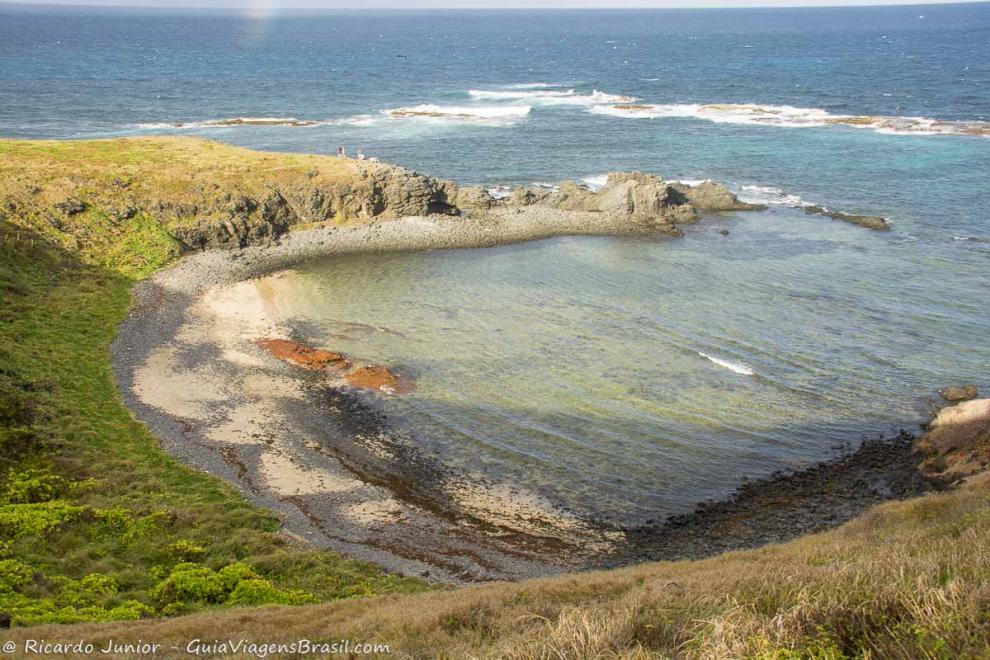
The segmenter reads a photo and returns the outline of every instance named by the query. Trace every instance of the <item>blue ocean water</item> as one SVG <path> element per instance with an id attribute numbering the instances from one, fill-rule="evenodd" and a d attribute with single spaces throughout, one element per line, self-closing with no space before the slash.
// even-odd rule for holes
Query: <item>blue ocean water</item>
<path id="1" fill-rule="evenodd" d="M 422 443 L 464 467 L 509 476 L 569 506 L 632 520 L 675 510 L 764 472 L 828 455 L 835 444 L 920 420 L 918 399 L 958 380 L 990 387 L 990 184 L 990 4 L 775 10 L 361 12 L 257 15 L 0 7 L 0 137 L 75 138 L 154 134 L 198 135 L 260 149 L 333 153 L 339 145 L 459 182 L 498 185 L 583 179 L 594 186 L 608 171 L 638 169 L 677 179 L 715 179 L 771 209 L 702 223 L 678 241 L 574 239 L 475 253 L 388 256 L 315 265 L 282 287 L 287 310 L 334 335 L 331 319 L 395 327 L 411 338 L 404 342 L 361 338 L 338 349 L 397 361 L 422 379 L 418 395 L 394 404 L 398 416 L 427 431 Z M 801 204 L 887 216 L 894 230 L 881 234 L 803 213 Z M 211 126 L 208 122 L 239 117 L 304 119 L 308 126 Z"/>

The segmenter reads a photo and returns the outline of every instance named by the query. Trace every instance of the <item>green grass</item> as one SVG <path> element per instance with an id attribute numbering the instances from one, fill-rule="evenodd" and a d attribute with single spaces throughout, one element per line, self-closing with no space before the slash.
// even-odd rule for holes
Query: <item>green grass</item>
<path id="1" fill-rule="evenodd" d="M 108 350 L 117 325 L 127 313 L 132 285 L 178 255 L 178 246 L 157 218 L 142 210 L 125 220 L 110 218 L 102 206 L 91 205 L 55 226 L 46 221 L 46 207 L 21 204 L 0 218 L 0 563 L 0 613 L 11 614 L 16 626 L 48 622 L 99 621 L 174 614 L 236 604 L 320 602 L 340 598 L 426 589 L 421 582 L 387 575 L 371 565 L 295 545 L 278 533 L 280 522 L 271 514 L 252 506 L 223 481 L 185 467 L 166 455 L 144 426 L 133 419 L 124 405 L 112 377 Z M 100 143 L 28 143 L 16 151 L 21 160 L 33 153 L 74 162 L 83 152 L 86 164 L 110 159 L 117 165 L 134 162 L 133 153 Z M 109 194 L 90 180 L 74 195 L 95 198 Z M 0 141 L 0 158 L 12 151 L 11 143 Z"/>

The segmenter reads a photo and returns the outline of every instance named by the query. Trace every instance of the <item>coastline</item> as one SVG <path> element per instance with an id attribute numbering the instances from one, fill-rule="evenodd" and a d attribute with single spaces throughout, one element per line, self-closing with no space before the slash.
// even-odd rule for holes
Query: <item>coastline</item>
<path id="1" fill-rule="evenodd" d="M 113 345 L 113 368 L 127 403 L 174 457 L 235 484 L 250 501 L 281 513 L 286 534 L 378 564 L 390 570 L 444 583 L 509 580 L 659 559 L 700 558 L 731 549 L 755 546 L 837 526 L 880 501 L 919 494 L 928 488 L 918 476 L 910 435 L 865 444 L 855 452 L 792 474 L 778 474 L 745 485 L 733 496 L 659 523 L 626 530 L 556 509 L 531 493 L 506 490 L 475 475 L 456 475 L 390 430 L 372 396 L 349 391 L 278 361 L 254 344 L 269 335 L 290 338 L 294 332 L 265 310 L 263 292 L 252 291 L 252 280 L 308 261 L 340 254 L 485 247 L 571 235 L 657 234 L 656 229 L 593 213 L 551 211 L 540 206 L 502 208 L 476 217 L 410 217 L 343 228 L 319 228 L 291 232 L 269 246 L 250 246 L 239 251 L 210 250 L 191 254 L 134 287 L 134 304 Z M 825 492 L 845 491 L 840 507 L 834 507 Z"/>
<path id="2" fill-rule="evenodd" d="M 547 575 L 582 566 L 592 554 L 611 548 L 610 534 L 530 499 L 527 495 L 477 487 L 421 456 L 401 438 L 389 438 L 370 398 L 342 391 L 294 371 L 244 340 L 243 333 L 288 334 L 263 318 L 262 309 L 240 316 L 240 302 L 222 299 L 231 286 L 311 259 L 348 253 L 483 247 L 580 233 L 601 234 L 630 233 L 630 229 L 579 214 L 544 213 L 533 208 L 494 224 L 489 216 L 476 220 L 441 216 L 412 217 L 345 228 L 321 228 L 289 233 L 276 243 L 233 251 L 210 250 L 191 254 L 134 287 L 134 303 L 111 348 L 114 372 L 129 408 L 159 437 L 165 450 L 186 463 L 232 482 L 251 501 L 284 515 L 286 532 L 316 545 L 328 547 L 402 573 L 450 583 Z M 228 386 L 246 379 L 250 400 L 218 421 L 215 409 L 244 394 Z M 443 498 L 427 496 L 418 486 L 424 481 L 444 481 Z M 278 439 L 269 444 L 243 441 L 244 434 Z M 358 447 L 355 437 L 374 438 L 375 446 Z M 253 327 L 236 326 L 236 316 Z M 235 318 L 214 316 L 232 310 Z M 381 460 L 382 456 L 401 456 L 401 460 Z"/>

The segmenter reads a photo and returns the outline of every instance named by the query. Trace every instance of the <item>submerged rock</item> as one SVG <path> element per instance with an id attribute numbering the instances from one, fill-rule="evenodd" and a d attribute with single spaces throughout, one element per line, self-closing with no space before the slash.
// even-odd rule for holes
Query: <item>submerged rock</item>
<path id="1" fill-rule="evenodd" d="M 965 385 L 948 387 L 940 390 L 940 394 L 943 399 L 949 402 L 954 402 L 967 401 L 976 398 L 978 394 L 977 386 L 970 384 Z"/>
<path id="2" fill-rule="evenodd" d="M 401 379 L 384 366 L 365 366 L 353 369 L 344 375 L 345 380 L 351 387 L 374 390 L 389 393 L 404 393 L 413 389 L 411 382 Z"/>
<path id="3" fill-rule="evenodd" d="M 869 216 L 852 214 L 839 211 L 833 211 L 823 207 L 814 205 L 808 205 L 803 207 L 806 214 L 819 215 L 861 226 L 877 231 L 885 231 L 890 229 L 890 224 L 888 220 L 880 216 Z"/>
<path id="4" fill-rule="evenodd" d="M 264 339 L 258 341 L 258 345 L 280 360 L 290 362 L 302 368 L 312 370 L 319 370 L 331 368 L 340 369 L 350 367 L 349 363 L 340 353 L 314 348 L 294 341 L 283 339 Z"/>
<path id="5" fill-rule="evenodd" d="M 257 344 L 276 358 L 307 370 L 337 372 L 350 387 L 372 390 L 388 393 L 405 393 L 414 390 L 414 384 L 410 380 L 397 376 L 388 367 L 379 365 L 369 365 L 355 366 L 340 353 L 316 348 L 294 341 L 278 338 L 260 339 Z"/>

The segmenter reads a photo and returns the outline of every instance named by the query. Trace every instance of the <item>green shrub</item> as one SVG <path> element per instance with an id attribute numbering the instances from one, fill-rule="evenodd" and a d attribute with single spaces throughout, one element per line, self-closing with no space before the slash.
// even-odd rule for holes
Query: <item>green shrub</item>
<path id="1" fill-rule="evenodd" d="M 240 562 L 227 565 L 216 572 L 204 566 L 187 562 L 176 565 L 167 577 L 158 583 L 151 591 L 153 598 L 160 603 L 163 614 L 169 615 L 185 613 L 195 610 L 197 606 L 223 604 L 234 605 L 287 604 L 292 605 L 319 602 L 315 596 L 300 590 L 279 590 L 268 580 L 262 578 L 249 566 Z"/>
<path id="2" fill-rule="evenodd" d="M 247 579 L 240 581 L 226 601 L 227 605 L 246 606 L 251 606 L 271 604 L 297 605 L 315 603 L 319 601 L 313 595 L 300 590 L 280 590 L 274 587 L 270 581 L 262 579 Z"/>
<path id="3" fill-rule="evenodd" d="M 0 594 L 10 593 L 18 590 L 32 581 L 34 571 L 24 563 L 11 559 L 0 560 Z"/>
<path id="4" fill-rule="evenodd" d="M 153 598 L 164 606 L 177 602 L 189 602 L 203 604 L 223 602 L 226 592 L 223 581 L 218 574 L 206 567 L 187 562 L 179 564 L 173 568 L 169 576 L 153 587 L 150 593 Z"/>
<path id="5" fill-rule="evenodd" d="M 8 478 L 0 494 L 0 501 L 9 504 L 21 504 L 46 502 L 57 498 L 65 489 L 65 482 L 62 478 L 41 469 L 34 469 L 18 472 L 11 468 L 8 474 Z"/>
<path id="6" fill-rule="evenodd" d="M 37 536 L 43 535 L 66 523 L 76 520 L 86 511 L 85 507 L 72 505 L 62 500 L 55 500 L 47 502 L 19 504 L 9 504 L 0 506 L 0 534 L 12 538 L 17 538 L 30 535 Z"/>
<path id="7" fill-rule="evenodd" d="M 167 546 L 167 550 L 170 556 L 181 561 L 189 561 L 200 557 L 207 552 L 204 548 L 188 540 L 179 540 Z"/>

